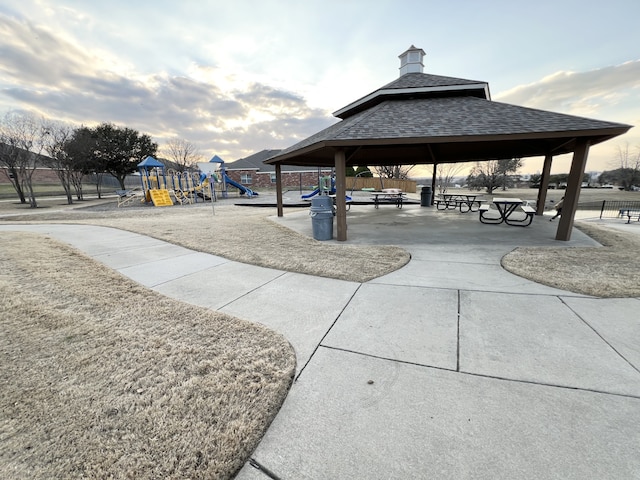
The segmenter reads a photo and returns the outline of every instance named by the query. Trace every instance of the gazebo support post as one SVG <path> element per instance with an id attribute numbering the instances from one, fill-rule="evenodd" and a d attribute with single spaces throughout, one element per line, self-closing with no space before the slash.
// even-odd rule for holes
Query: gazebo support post
<path id="1" fill-rule="evenodd" d="M 574 152 L 563 203 L 562 211 L 556 235 L 556 240 L 561 240 L 566 241 L 570 240 L 572 227 L 574 222 L 574 216 L 577 208 L 581 185 L 585 170 L 588 156 L 589 144 L 589 140 L 579 140 Z"/>
<path id="2" fill-rule="evenodd" d="M 540 180 L 539 190 L 537 200 L 537 208 L 536 215 L 543 215 L 545 208 L 546 197 L 550 178 L 550 173 L 551 169 L 552 159 L 553 158 L 551 154 L 547 154 L 545 157 L 542 174 Z"/>
<path id="3" fill-rule="evenodd" d="M 346 157 L 344 149 L 338 149 L 335 153 L 334 157 L 335 165 L 335 170 L 336 180 L 335 178 L 336 195 L 335 199 L 336 207 L 337 237 L 338 241 L 347 241 L 346 201 Z"/>
<path id="4" fill-rule="evenodd" d="M 433 165 L 432 182 L 432 186 L 431 205 L 435 204 L 434 203 L 434 199 L 436 194 L 436 189 L 435 191 L 436 185 L 437 165 L 437 163 L 434 163 Z"/>
<path id="5" fill-rule="evenodd" d="M 276 185 L 277 207 L 277 217 L 283 217 L 283 202 L 282 183 L 281 168 L 281 164 L 275 164 L 276 181 Z"/>

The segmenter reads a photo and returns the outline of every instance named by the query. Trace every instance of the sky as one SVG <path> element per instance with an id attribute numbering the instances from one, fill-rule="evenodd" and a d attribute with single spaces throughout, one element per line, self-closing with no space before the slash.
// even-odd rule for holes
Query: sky
<path id="1" fill-rule="evenodd" d="M 184 139 L 196 146 L 205 160 L 217 155 L 229 162 L 265 149 L 286 148 L 338 121 L 331 113 L 398 78 L 399 55 L 412 45 L 425 50 L 425 73 L 489 82 L 492 100 L 636 126 L 627 134 L 591 148 L 587 172 L 616 168 L 617 149 L 628 144 L 632 150 L 640 145 L 640 8 L 639 0 L 578 1 L 464 0 L 449 2 L 426 0 L 237 0 L 231 1 L 153 0 L 93 2 L 84 0 L 0 0 L 0 115 L 15 109 L 77 125 L 93 126 L 106 121 L 147 134 L 163 148 L 170 139 Z M 536 173 L 542 170 L 542 159 L 527 159 L 521 173 Z M 570 157 L 554 159 L 552 173 L 568 173 Z"/>

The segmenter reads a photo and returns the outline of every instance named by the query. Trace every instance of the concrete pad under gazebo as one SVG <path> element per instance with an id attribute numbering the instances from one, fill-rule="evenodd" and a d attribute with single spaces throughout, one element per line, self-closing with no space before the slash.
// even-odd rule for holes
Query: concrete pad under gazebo
<path id="1" fill-rule="evenodd" d="M 630 129 L 630 125 L 597 120 L 495 102 L 490 99 L 489 86 L 486 82 L 423 74 L 424 50 L 412 46 L 401 55 L 400 78 L 342 108 L 334 113 L 341 121 L 282 151 L 264 162 L 275 166 L 278 209 L 278 217 L 283 215 L 281 165 L 334 167 L 336 175 L 336 200 L 337 240 L 347 240 L 345 172 L 347 166 L 370 166 L 428 164 L 453 163 L 528 157 L 545 157 L 537 205 L 537 214 L 542 216 L 553 156 L 573 153 L 561 219 L 556 232 L 556 240 L 569 240 L 590 146 L 600 143 L 625 133 Z"/>

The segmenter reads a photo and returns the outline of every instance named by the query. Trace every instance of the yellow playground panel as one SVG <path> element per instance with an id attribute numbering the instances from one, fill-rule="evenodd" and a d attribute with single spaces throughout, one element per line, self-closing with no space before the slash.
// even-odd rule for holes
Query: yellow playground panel
<path id="1" fill-rule="evenodd" d="M 150 189 L 149 192 L 151 200 L 156 207 L 163 206 L 173 206 L 173 202 L 167 189 Z"/>

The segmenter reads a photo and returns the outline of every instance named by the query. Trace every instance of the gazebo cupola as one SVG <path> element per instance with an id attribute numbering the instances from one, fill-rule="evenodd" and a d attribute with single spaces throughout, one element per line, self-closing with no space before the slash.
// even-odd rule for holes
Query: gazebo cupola
<path id="1" fill-rule="evenodd" d="M 423 49 L 412 46 L 398 57 L 401 59 L 400 76 L 402 76 L 408 73 L 423 73 L 424 68 L 423 59 L 426 54 Z"/>

